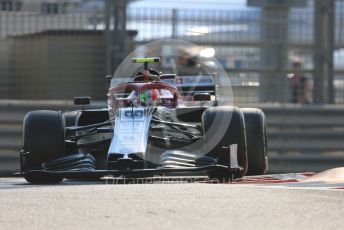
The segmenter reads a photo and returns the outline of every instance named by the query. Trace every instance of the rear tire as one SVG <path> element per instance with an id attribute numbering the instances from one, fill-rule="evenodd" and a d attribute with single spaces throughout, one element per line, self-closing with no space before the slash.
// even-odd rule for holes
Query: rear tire
<path id="1" fill-rule="evenodd" d="M 252 108 L 245 108 L 241 109 L 244 114 L 246 131 L 247 142 L 248 168 L 247 175 L 261 175 L 266 173 L 268 169 L 267 143 L 266 132 L 265 115 L 260 109 Z"/>
<path id="2" fill-rule="evenodd" d="M 216 107 L 208 108 L 203 114 L 202 121 L 205 143 L 205 148 L 207 155 L 214 158 L 218 158 L 218 164 L 230 166 L 230 158 L 229 151 L 224 151 L 223 147 L 227 147 L 232 144 L 238 144 L 237 153 L 237 157 L 238 165 L 243 168 L 243 170 L 234 174 L 228 170 L 213 170 L 208 172 L 209 178 L 223 180 L 227 180 L 233 177 L 238 178 L 242 177 L 246 174 L 247 168 L 247 156 L 244 117 L 242 113 L 237 107 L 227 106 Z M 226 128 L 222 137 L 217 137 L 221 140 L 214 140 L 217 131 L 222 129 Z M 214 145 L 213 141 L 217 141 L 218 143 Z"/>
<path id="3" fill-rule="evenodd" d="M 30 112 L 25 116 L 24 121 L 23 139 L 24 147 L 25 156 L 24 160 L 21 165 L 22 171 L 25 172 L 31 170 L 42 170 L 42 163 L 48 162 L 64 156 L 65 152 L 65 121 L 61 112 L 44 110 L 39 110 Z M 28 182 L 37 184 L 60 183 L 64 178 L 60 176 L 50 175 L 49 176 L 43 175 L 32 175 L 28 174 L 23 176 Z"/>

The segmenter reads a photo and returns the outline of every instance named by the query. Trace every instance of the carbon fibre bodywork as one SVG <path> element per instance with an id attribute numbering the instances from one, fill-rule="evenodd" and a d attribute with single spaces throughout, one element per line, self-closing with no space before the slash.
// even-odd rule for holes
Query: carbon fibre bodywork
<path id="1" fill-rule="evenodd" d="M 212 90 L 194 98 L 210 100 L 209 103 L 199 103 L 195 106 L 186 106 L 178 89 L 175 85 L 157 79 L 176 77 L 175 75 L 159 75 L 159 74 L 150 76 L 145 64 L 144 74 L 135 77 L 133 81 L 118 84 L 110 87 L 108 91 L 108 100 L 106 108 L 73 111 L 62 114 L 54 111 L 30 111 L 24 120 L 24 147 L 20 154 L 21 164 L 21 174 L 30 182 L 35 183 L 58 182 L 65 178 L 96 178 L 108 175 L 114 176 L 137 177 L 152 176 L 157 174 L 205 172 L 211 177 L 228 179 L 245 175 L 248 167 L 245 122 L 243 113 L 237 107 L 229 106 L 221 106 L 214 108 L 217 104 L 217 95 L 214 84 L 206 90 Z M 262 126 L 257 127 L 257 132 L 265 132 L 263 115 L 256 113 L 262 117 Z M 78 98 L 78 102 L 82 103 L 90 101 Z M 215 145 L 211 146 L 210 141 L 213 137 Z M 193 82 L 188 79 L 187 86 Z M 263 152 L 266 156 L 265 142 Z M 260 171 L 266 170 L 265 164 Z M 43 138 L 47 143 L 39 141 Z"/>

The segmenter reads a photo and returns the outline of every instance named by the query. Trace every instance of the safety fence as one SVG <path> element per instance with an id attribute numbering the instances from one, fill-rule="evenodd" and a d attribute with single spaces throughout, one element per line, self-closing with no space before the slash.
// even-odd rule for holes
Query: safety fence
<path id="1" fill-rule="evenodd" d="M 72 8 L 67 11 L 37 11 L 23 10 L 16 11 L 0 10 L 0 99 L 68 99 L 76 95 L 90 95 L 96 99 L 105 99 L 105 78 L 109 60 L 108 50 L 112 50 L 110 56 L 119 55 L 118 46 L 126 46 L 127 53 L 135 48 L 158 39 L 178 39 L 199 45 L 197 49 L 188 49 L 188 47 L 177 47 L 180 56 L 200 60 L 200 64 L 206 63 L 208 58 L 215 58 L 222 66 L 230 78 L 234 94 L 234 101 L 238 103 L 299 103 L 304 104 L 313 103 L 317 94 L 334 95 L 334 102 L 340 104 L 344 103 L 344 0 L 335 0 L 334 20 L 332 24 L 334 45 L 328 52 L 333 54 L 333 63 L 334 69 L 331 79 L 321 79 L 316 75 L 318 63 L 315 55 L 321 51 L 317 50 L 316 30 L 318 23 L 315 0 L 309 0 L 305 6 L 299 7 L 238 7 L 238 3 L 209 2 L 203 1 L 194 5 L 181 1 L 171 4 L 164 0 L 155 5 L 146 0 L 149 4 L 142 6 L 145 1 L 132 2 L 126 7 L 125 16 L 126 36 L 120 38 L 126 42 L 118 44 L 115 22 L 116 13 L 107 14 L 104 6 L 83 11 L 78 8 Z M 189 75 L 190 68 L 180 68 L 186 71 L 179 74 Z M 325 92 L 318 92 L 319 84 L 323 85 Z M 330 102 L 325 96 L 323 103 Z M 164 56 L 164 48 L 159 56 Z"/>

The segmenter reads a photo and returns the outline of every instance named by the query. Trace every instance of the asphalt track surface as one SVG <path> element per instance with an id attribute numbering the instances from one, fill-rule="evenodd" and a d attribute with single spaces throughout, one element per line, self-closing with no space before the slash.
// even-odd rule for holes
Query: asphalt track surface
<path id="1" fill-rule="evenodd" d="M 104 180 L 100 182 L 87 182 L 65 181 L 59 185 L 28 185 L 22 178 L 0 178 L 0 229 L 126 229 L 253 229 L 344 229 L 344 189 L 334 189 L 326 183 L 312 180 L 301 183 L 287 183 L 288 178 L 281 183 L 273 184 L 268 183 L 220 184 L 204 183 L 200 177 L 195 183 L 185 179 L 169 180 L 151 180 L 144 184 L 111 180 Z M 339 188 L 344 185 L 336 183 Z"/>

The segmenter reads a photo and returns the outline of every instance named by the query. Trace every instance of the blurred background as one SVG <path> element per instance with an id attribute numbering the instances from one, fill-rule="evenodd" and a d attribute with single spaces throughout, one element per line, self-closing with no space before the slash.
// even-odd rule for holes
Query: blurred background
<path id="1" fill-rule="evenodd" d="M 233 100 L 235 105 L 260 107 L 266 112 L 268 127 L 268 148 L 270 155 L 270 173 L 285 172 L 318 171 L 344 165 L 344 0 L 172 0 L 15 0 L 0 0 L 0 174 L 7 174 L 19 169 L 18 152 L 21 148 L 21 130 L 22 120 L 26 112 L 35 109 L 52 109 L 63 110 L 76 109 L 72 103 L 73 96 L 91 95 L 95 106 L 104 105 L 106 96 L 105 76 L 112 73 L 125 57 L 137 47 L 158 39 L 180 39 L 200 45 L 197 50 L 179 47 L 178 52 L 186 59 L 179 62 L 180 74 L 192 75 L 193 66 L 189 59 L 204 60 L 215 57 L 221 64 L 230 78 L 233 88 Z M 163 61 L 159 67 L 163 70 L 168 68 Z"/>

